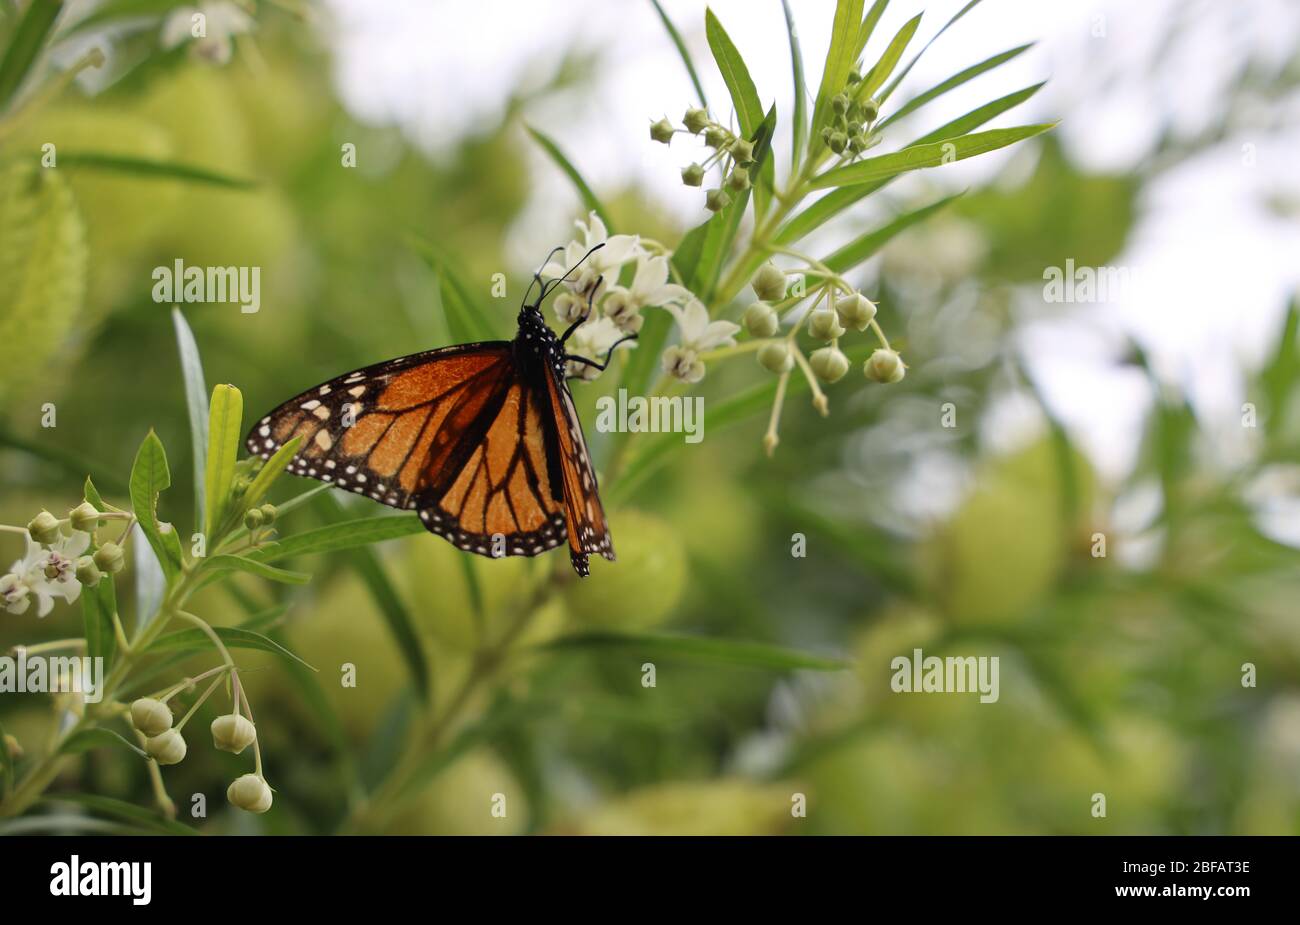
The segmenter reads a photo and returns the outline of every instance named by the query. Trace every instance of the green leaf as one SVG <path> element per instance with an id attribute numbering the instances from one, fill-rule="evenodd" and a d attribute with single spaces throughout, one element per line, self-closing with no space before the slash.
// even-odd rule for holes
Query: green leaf
<path id="1" fill-rule="evenodd" d="M 553 140 L 541 132 L 531 127 L 526 127 L 529 133 L 546 152 L 561 170 L 567 175 L 579 194 L 585 208 L 589 211 L 595 211 L 605 225 L 610 234 L 613 234 L 613 225 L 608 213 L 585 179 Z"/>
<path id="2" fill-rule="evenodd" d="M 226 647 L 266 651 L 291 660 L 312 670 L 317 670 L 281 644 L 262 634 L 238 627 L 219 627 L 211 627 Z M 202 630 L 195 628 L 182 630 L 161 636 L 148 647 L 148 652 L 179 651 L 198 651 L 212 648 L 212 641 Z"/>
<path id="3" fill-rule="evenodd" d="M 911 226 L 924 220 L 962 195 L 960 193 L 948 196 L 921 208 L 900 215 L 887 224 L 871 232 L 865 234 L 841 248 L 823 261 L 827 267 L 839 274 L 843 274 L 872 256 L 891 239 Z"/>
<path id="4" fill-rule="evenodd" d="M 796 165 L 800 163 L 804 144 L 808 131 L 806 110 L 808 90 L 806 84 L 801 48 L 789 0 L 781 0 L 789 39 L 792 70 L 792 82 L 794 90 L 792 125 L 792 151 L 791 162 Z"/>
<path id="5" fill-rule="evenodd" d="M 404 602 L 392 583 L 379 558 L 371 548 L 363 546 L 347 551 L 348 562 L 358 573 L 386 622 L 398 649 L 407 663 L 417 692 L 422 699 L 427 699 L 431 690 L 429 669 L 415 624 Z M 321 497 L 322 506 L 328 509 L 335 520 L 343 515 L 343 508 L 332 494 Z M 458 556 L 468 569 L 472 566 L 472 556 Z M 481 614 L 481 600 L 474 599 L 474 605 Z M 475 583 L 471 590 L 478 589 Z"/>
<path id="6" fill-rule="evenodd" d="M 205 482 L 206 500 L 206 534 L 210 541 L 216 539 L 225 519 L 232 490 L 234 475 L 241 439 L 243 405 L 241 392 L 232 385 L 220 384 L 214 387 L 210 402 Z"/>
<path id="7" fill-rule="evenodd" d="M 207 457 L 208 395 L 198 348 L 191 330 L 179 308 L 173 307 L 172 314 L 177 342 L 190 426 L 194 475 L 195 505 L 195 524 L 205 524 L 205 473 Z"/>
<path id="8" fill-rule="evenodd" d="M 33 0 L 28 3 L 25 11 L 0 62 L 0 111 L 8 106 L 17 93 L 45 45 L 63 8 L 62 0 Z"/>
<path id="9" fill-rule="evenodd" d="M 176 572 L 169 550 L 161 534 L 156 512 L 159 494 L 171 485 L 165 450 L 152 428 L 141 445 L 134 462 L 130 477 L 130 494 L 133 511 L 140 527 L 163 569 L 165 575 L 169 578 Z"/>
<path id="10" fill-rule="evenodd" d="M 295 437 L 281 447 L 258 471 L 242 498 L 245 511 L 259 504 L 296 454 L 302 442 L 302 437 Z"/>
<path id="11" fill-rule="evenodd" d="M 855 62 L 861 57 L 877 24 L 882 17 L 888 5 L 889 0 L 876 0 L 859 27 L 857 34 L 853 58 Z"/>
<path id="12" fill-rule="evenodd" d="M 1300 379 L 1300 297 L 1293 297 L 1285 316 L 1282 330 L 1273 355 L 1260 374 L 1260 382 L 1267 404 L 1269 420 L 1278 426 L 1267 429 L 1271 438 L 1277 438 L 1287 417 L 1286 413 Z"/>
<path id="13" fill-rule="evenodd" d="M 118 29 L 129 23 L 143 29 L 155 28 L 159 20 L 182 4 L 184 0 L 107 0 L 81 19 L 60 31 L 58 39 L 61 43 L 71 36 L 111 23 Z"/>
<path id="14" fill-rule="evenodd" d="M 424 529 L 417 515 L 408 514 L 399 516 L 384 515 L 341 522 L 283 538 L 271 548 L 254 550 L 248 554 L 250 558 L 265 562 L 276 561 L 287 557 L 337 551 L 420 533 Z"/>
<path id="15" fill-rule="evenodd" d="M 873 96 L 893 72 L 920 24 L 922 14 L 918 14 L 906 23 L 895 36 L 882 56 L 867 74 L 855 92 L 858 99 L 865 99 Z"/>
<path id="16" fill-rule="evenodd" d="M 972 9 L 983 0 L 970 0 L 967 4 L 946 22 L 944 26 L 936 33 L 895 77 L 879 96 L 879 101 L 883 103 L 888 98 L 934 42 Z"/>
<path id="17" fill-rule="evenodd" d="M 651 0 L 652 3 L 681 58 L 698 95 L 701 106 L 708 108 L 707 98 L 686 46 L 680 34 L 660 4 L 657 0 Z"/>
<path id="18" fill-rule="evenodd" d="M 998 129 L 957 137 L 934 143 L 913 146 L 894 153 L 866 159 L 829 170 L 814 178 L 811 185 L 816 189 L 853 185 L 885 180 L 909 171 L 934 167 L 996 150 L 1053 129 L 1055 122 L 1004 129 Z"/>
<path id="19" fill-rule="evenodd" d="M 121 800 L 88 793 L 62 792 L 46 797 L 41 801 L 47 803 L 70 802 L 78 804 L 98 813 L 127 821 L 146 829 L 164 834 L 177 835 L 198 835 L 197 830 L 162 815 L 156 811 L 144 808 Z"/>
<path id="20" fill-rule="evenodd" d="M 270 580 L 288 584 L 305 584 L 311 579 L 309 574 L 276 568 L 265 563 L 234 555 L 220 554 L 207 559 L 204 565 L 205 572 L 221 572 L 236 571 L 252 574 Z"/>
<path id="21" fill-rule="evenodd" d="M 716 221 L 711 222 L 704 237 L 690 288 L 706 302 L 714 299 L 716 286 L 723 266 L 730 253 L 746 209 L 750 191 L 746 190 L 736 195 L 731 204 L 716 215 Z M 753 145 L 755 164 L 759 181 L 754 184 L 753 191 L 756 196 L 766 181 L 770 190 L 772 173 L 771 158 L 771 142 L 775 131 L 776 111 L 774 105 L 750 138 Z M 728 301 L 734 294 L 722 293 L 722 300 Z"/>
<path id="22" fill-rule="evenodd" d="M 461 343 L 472 343 L 496 339 L 491 323 L 477 307 L 468 287 L 455 273 L 452 260 L 430 242 L 411 235 L 407 240 L 437 276 L 440 301 L 453 339 Z"/>
<path id="23" fill-rule="evenodd" d="M 837 189 L 827 194 L 792 219 L 777 232 L 776 239 L 778 243 L 789 243 L 802 238 L 837 214 L 888 183 L 889 179 Z M 963 135 L 1032 97 L 1044 84 L 1040 83 L 993 101 L 956 119 L 913 141 L 909 147 L 931 143 Z"/>
<path id="24" fill-rule="evenodd" d="M 815 102 L 808 143 L 810 157 L 824 148 L 819 135 L 822 126 L 829 124 L 829 118 L 831 99 L 845 87 L 849 73 L 853 68 L 860 53 L 858 43 L 863 26 L 862 19 L 863 0 L 838 0 L 821 83 Z"/>
<path id="25" fill-rule="evenodd" d="M 730 93 L 742 134 L 746 137 L 751 136 L 762 122 L 764 114 L 756 88 L 742 56 L 711 9 L 706 8 L 705 26 L 706 36 L 716 63 Z"/>
<path id="26" fill-rule="evenodd" d="M 258 186 L 255 181 L 228 175 L 193 165 L 114 154 L 91 152 L 60 152 L 58 156 L 59 167 L 124 174 L 140 179 L 150 179 L 212 185 L 235 190 L 249 190 Z"/>
<path id="27" fill-rule="evenodd" d="M 982 74 L 1012 60 L 1032 47 L 1034 43 L 1028 43 L 993 56 L 979 63 L 961 71 L 932 88 L 911 99 L 899 109 L 876 125 L 876 131 L 881 131 L 893 123 L 919 109 L 926 104 Z"/>
<path id="28" fill-rule="evenodd" d="M 843 670 L 850 666 L 845 662 L 759 642 L 669 634 L 629 634 L 606 632 L 590 632 L 564 636 L 543 647 L 557 650 L 627 648 L 635 649 L 639 656 L 676 657 L 786 671 L 802 669 L 825 671 Z"/>
<path id="29" fill-rule="evenodd" d="M 101 481 L 115 492 L 126 493 L 127 485 L 107 467 L 76 454 L 67 452 L 49 444 L 49 438 L 43 435 L 41 440 L 35 441 L 20 437 L 0 427 L 0 447 L 22 452 L 55 466 L 68 476 L 75 479 L 90 471 L 101 472 Z"/>
<path id="30" fill-rule="evenodd" d="M 63 754 L 77 754 L 103 747 L 127 748 L 143 758 L 148 758 L 147 753 L 118 733 L 106 728 L 97 727 L 80 730 L 67 738 L 59 745 L 59 752 Z"/>
<path id="31" fill-rule="evenodd" d="M 115 583 L 112 575 L 104 574 L 94 588 L 84 588 L 81 597 L 81 604 L 83 619 L 83 629 L 87 645 L 87 655 L 92 658 L 103 658 L 105 667 L 111 667 L 116 644 L 112 620 L 117 608 Z"/>

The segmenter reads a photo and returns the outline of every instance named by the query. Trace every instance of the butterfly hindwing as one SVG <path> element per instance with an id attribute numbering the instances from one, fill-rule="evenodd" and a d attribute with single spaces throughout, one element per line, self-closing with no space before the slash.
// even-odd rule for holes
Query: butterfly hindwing
<path id="1" fill-rule="evenodd" d="M 559 374 L 549 373 L 546 377 L 546 397 L 551 409 L 564 496 L 571 559 L 580 576 L 589 575 L 588 554 L 597 553 L 611 561 L 615 560 L 611 537 L 598 491 L 596 476 L 588 454 L 579 419 L 566 383 Z"/>
<path id="2" fill-rule="evenodd" d="M 286 468 L 290 473 L 331 483 L 396 508 L 410 508 L 428 458 L 440 441 L 442 446 L 461 444 L 458 428 L 471 422 L 463 412 L 470 397 L 493 391 L 497 382 L 514 376 L 509 342 L 486 342 L 445 348 L 399 358 L 344 374 L 305 392 L 283 404 L 259 421 L 245 442 L 251 453 L 266 459 L 296 435 L 303 443 Z"/>

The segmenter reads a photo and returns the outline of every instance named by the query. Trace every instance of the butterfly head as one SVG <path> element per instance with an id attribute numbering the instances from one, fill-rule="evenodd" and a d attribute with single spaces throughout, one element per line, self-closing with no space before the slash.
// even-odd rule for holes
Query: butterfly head
<path id="1" fill-rule="evenodd" d="M 580 259 L 567 269 L 561 277 L 544 280 L 541 274 L 543 269 L 550 264 L 555 255 L 565 249 L 558 246 L 551 251 L 539 270 L 534 273 L 533 280 L 525 294 L 520 313 L 520 321 L 522 322 L 526 314 L 541 314 L 541 303 L 562 284 L 571 280 L 589 258 L 598 250 L 605 246 L 603 242 L 595 245 Z M 535 286 L 539 292 L 534 301 L 528 301 L 533 294 Z"/>

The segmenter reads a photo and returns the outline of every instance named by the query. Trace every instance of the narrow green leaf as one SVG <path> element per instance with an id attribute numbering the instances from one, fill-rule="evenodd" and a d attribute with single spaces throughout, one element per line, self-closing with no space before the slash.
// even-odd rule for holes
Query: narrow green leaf
<path id="1" fill-rule="evenodd" d="M 102 484 L 112 491 L 125 493 L 128 486 L 120 477 L 113 474 L 111 469 L 95 461 L 53 445 L 49 437 L 44 435 L 38 441 L 19 436 L 0 426 L 0 447 L 23 453 L 56 467 L 69 477 L 76 478 L 82 477 L 88 472 L 97 472 Z"/>
<path id="2" fill-rule="evenodd" d="M 842 670 L 849 667 L 847 662 L 758 642 L 668 634 L 628 634 L 605 632 L 591 632 L 564 636 L 543 647 L 558 650 L 573 650 L 619 648 L 632 648 L 640 655 L 655 655 L 661 657 L 678 657 L 784 671 L 803 669 L 826 671 Z"/>
<path id="3" fill-rule="evenodd" d="M 1267 402 L 1268 418 L 1280 426 L 1267 429 L 1271 439 L 1277 439 L 1282 429 L 1281 425 L 1287 418 L 1287 410 L 1297 390 L 1297 384 L 1300 380 L 1300 296 L 1293 297 L 1285 316 L 1282 329 L 1273 354 L 1259 376 L 1260 384 Z"/>
<path id="4" fill-rule="evenodd" d="M 877 182 L 850 186 L 834 190 L 815 202 L 780 229 L 776 236 L 777 243 L 789 243 L 802 238 L 834 216 L 887 184 L 890 179 Z M 1032 97 L 1044 85 L 1040 83 L 988 103 L 956 119 L 913 141 L 909 147 L 931 143 L 965 134 Z"/>
<path id="5" fill-rule="evenodd" d="M 872 256 L 891 239 L 908 228 L 924 220 L 962 195 L 959 193 L 948 196 L 921 208 L 899 215 L 882 227 L 865 234 L 841 248 L 823 261 L 826 266 L 837 273 L 843 274 Z"/>
<path id="6" fill-rule="evenodd" d="M 742 56 L 711 9 L 706 8 L 705 26 L 706 36 L 716 63 L 729 90 L 743 136 L 749 137 L 756 131 L 764 116 L 762 106 L 755 86 Z"/>
<path id="7" fill-rule="evenodd" d="M 341 522 L 283 538 L 273 548 L 254 550 L 247 555 L 251 558 L 264 562 L 276 561 L 287 557 L 345 550 L 419 533 L 424 529 L 416 514 L 397 515 L 384 515 Z"/>
<path id="8" fill-rule="evenodd" d="M 159 494 L 170 486 L 170 475 L 164 448 L 152 428 L 141 445 L 134 462 L 130 477 L 130 494 L 133 511 L 140 527 L 168 578 L 174 573 L 169 552 L 161 534 L 156 514 L 156 508 Z"/>
<path id="9" fill-rule="evenodd" d="M 789 39 L 792 70 L 792 81 L 794 92 L 792 123 L 792 153 L 791 160 L 794 165 L 800 164 L 804 144 L 808 130 L 806 113 L 808 90 L 806 83 L 801 48 L 797 30 L 789 0 L 781 0 Z"/>
<path id="10" fill-rule="evenodd" d="M 237 627 L 219 627 L 212 627 L 214 632 L 227 647 L 259 650 L 269 652 L 291 660 L 312 670 L 317 670 L 284 646 L 263 634 Z M 202 630 L 195 628 L 177 631 L 161 636 L 148 647 L 148 652 L 177 651 L 198 651 L 212 648 L 212 641 Z"/>
<path id="11" fill-rule="evenodd" d="M 980 75 L 991 70 L 1013 59 L 1033 47 L 1033 42 L 1007 50 L 961 71 L 932 88 L 911 99 L 898 110 L 880 122 L 875 129 L 879 131 L 919 109 L 927 103 L 962 85 Z"/>
<path id="12" fill-rule="evenodd" d="M 93 588 L 84 588 L 81 597 L 81 604 L 83 619 L 83 630 L 87 645 L 87 655 L 92 658 L 103 658 L 105 667 L 111 667 L 116 643 L 116 637 L 113 629 L 112 618 L 116 610 L 116 597 L 114 577 L 106 573 Z"/>
<path id="13" fill-rule="evenodd" d="M 822 127 L 829 123 L 830 104 L 833 97 L 843 89 L 859 55 L 858 42 L 863 25 L 862 18 L 863 0 L 838 0 L 821 83 L 815 102 L 808 141 L 809 155 L 816 154 L 823 146 L 819 134 Z"/>
<path id="14" fill-rule="evenodd" d="M 407 663 L 415 688 L 421 699 L 427 699 L 431 690 L 429 669 L 414 621 L 379 558 L 370 547 L 360 546 L 347 552 L 348 561 L 362 579 L 385 620 L 399 652 Z M 337 520 L 343 516 L 344 510 L 333 494 L 321 497 L 321 506 L 330 512 L 331 518 Z M 459 556 L 460 560 L 468 567 L 472 566 L 472 556 Z M 473 604 L 481 615 L 481 601 L 476 599 Z"/>
<path id="15" fill-rule="evenodd" d="M 208 394 L 198 348 L 192 332 L 179 308 L 173 307 L 172 315 L 177 341 L 191 434 L 195 499 L 195 524 L 205 524 L 205 475 L 207 456 Z"/>
<path id="16" fill-rule="evenodd" d="M 290 571 L 274 567 L 265 563 L 234 555 L 222 554 L 209 557 L 203 566 L 206 572 L 221 572 L 236 571 L 252 574 L 270 580 L 288 584 L 306 584 L 311 576 L 305 573 Z"/>
<path id="17" fill-rule="evenodd" d="M 75 23 L 60 31 L 58 39 L 61 43 L 71 36 L 112 23 L 116 30 L 128 23 L 133 25 L 138 24 L 141 29 L 154 28 L 162 18 L 182 4 L 183 0 L 107 0 Z"/>
<path id="18" fill-rule="evenodd" d="M 437 247 L 430 242 L 416 236 L 408 236 L 409 242 L 438 278 L 439 297 L 452 337 L 459 343 L 472 343 L 497 339 L 490 321 L 477 306 L 469 288 L 454 270 L 454 262 Z"/>
<path id="19" fill-rule="evenodd" d="M 197 830 L 162 815 L 158 812 L 120 800 L 95 794 L 70 792 L 60 792 L 44 798 L 42 802 L 50 803 L 69 802 L 78 804 L 98 813 L 127 821 L 146 829 L 164 834 L 177 835 L 198 835 Z"/>
<path id="20" fill-rule="evenodd" d="M 301 444 L 301 437 L 295 437 L 281 447 L 258 471 L 242 498 L 245 509 L 250 509 L 261 502 L 297 452 Z"/>
<path id="21" fill-rule="evenodd" d="M 990 152 L 1050 130 L 1057 123 L 1045 123 L 1006 129 L 1000 129 L 952 138 L 941 142 L 913 146 L 894 153 L 866 159 L 842 167 L 834 168 L 814 178 L 812 188 L 838 187 L 880 181 L 909 171 L 934 167 Z"/>
<path id="22" fill-rule="evenodd" d="M 0 110 L 6 108 L 15 96 L 41 52 L 63 8 L 63 0 L 33 0 L 28 3 L 23 15 L 0 62 Z"/>
<path id="23" fill-rule="evenodd" d="M 708 302 L 713 298 L 720 273 L 730 253 L 747 206 L 750 189 L 736 195 L 733 201 L 716 216 L 717 222 L 711 222 L 704 238 L 693 276 L 692 291 Z M 771 141 L 775 131 L 776 113 L 774 105 L 749 139 L 753 144 L 756 175 L 760 181 L 754 184 L 753 191 L 756 195 L 762 187 L 764 176 L 770 187 L 772 173 L 771 160 Z"/>
<path id="24" fill-rule="evenodd" d="M 59 167 L 126 174 L 136 178 L 204 184 L 239 190 L 249 190 L 258 186 L 255 181 L 228 175 L 193 165 L 113 154 L 90 152 L 59 152 L 58 159 Z"/>
<path id="25" fill-rule="evenodd" d="M 118 733 L 106 728 L 98 727 L 80 730 L 67 738 L 59 745 L 59 752 L 63 754 L 77 754 L 94 749 L 107 747 L 126 748 L 143 758 L 148 758 L 147 753 Z"/>
<path id="26" fill-rule="evenodd" d="M 861 57 L 877 24 L 882 17 L 888 5 L 889 0 L 876 0 L 859 27 L 857 34 L 854 53 L 853 57 L 855 61 Z"/>
<path id="27" fill-rule="evenodd" d="M 896 74 L 893 80 L 879 95 L 879 99 L 882 103 L 889 98 L 897 87 L 936 40 L 945 33 L 948 29 L 983 0 L 970 0 L 967 4 L 946 22 L 944 26 L 935 34 L 909 62 L 903 69 Z"/>
<path id="28" fill-rule="evenodd" d="M 881 57 L 864 78 L 856 93 L 858 99 L 867 99 L 874 95 L 884 84 L 894 70 L 920 24 L 922 14 L 918 14 L 906 23 L 895 36 Z"/>
<path id="29" fill-rule="evenodd" d="M 226 516 L 241 439 L 242 417 L 242 393 L 232 385 L 220 384 L 214 387 L 210 402 L 208 434 L 208 449 L 205 474 L 206 508 L 206 533 L 209 539 L 215 538 Z"/>
<path id="30" fill-rule="evenodd" d="M 686 46 L 680 34 L 662 7 L 658 0 L 651 0 L 652 3 L 681 58 L 698 95 L 701 106 L 708 108 L 707 98 Z"/>
<path id="31" fill-rule="evenodd" d="M 528 132 L 558 166 L 568 177 L 576 189 L 587 211 L 595 211 L 605 225 L 609 233 L 613 234 L 613 224 L 604 206 L 577 169 L 553 140 L 541 132 L 531 127 L 527 127 Z"/>

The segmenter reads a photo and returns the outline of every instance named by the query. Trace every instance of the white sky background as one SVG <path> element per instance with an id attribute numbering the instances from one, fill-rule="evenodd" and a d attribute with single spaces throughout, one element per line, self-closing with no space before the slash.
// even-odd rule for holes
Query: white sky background
<path id="1" fill-rule="evenodd" d="M 1163 376 L 1189 390 L 1203 419 L 1222 425 L 1221 455 L 1230 460 L 1242 447 L 1240 365 L 1258 366 L 1279 327 L 1287 296 L 1300 285 L 1300 227 L 1263 208 L 1264 191 L 1283 191 L 1300 200 L 1300 107 L 1293 96 L 1273 131 L 1232 138 L 1172 171 L 1147 190 L 1129 247 L 1113 262 L 1137 270 L 1147 284 L 1107 304 L 1057 306 L 1056 318 L 1029 326 L 1023 344 L 1051 402 L 1107 474 L 1118 477 L 1134 462 L 1145 399 L 1142 384 L 1113 366 L 1125 332 L 1144 344 Z M 670 149 L 648 141 L 648 121 L 666 114 L 677 121 L 696 93 L 648 0 L 476 0 L 472 3 L 405 0 L 329 0 L 341 99 L 363 121 L 400 125 L 437 157 L 466 132 L 498 121 L 509 93 L 527 79 L 546 80 L 569 48 L 596 50 L 601 58 L 598 80 L 577 92 L 553 96 L 525 114 L 563 147 L 598 192 L 634 182 L 686 224 L 702 219 L 699 191 L 682 187 L 678 174 L 698 143 L 679 136 Z M 1034 40 L 1035 49 L 933 103 L 880 151 L 1006 93 L 1048 78 L 1049 83 L 1033 100 L 992 122 L 989 128 L 1065 118 L 1059 131 L 1071 156 L 1090 168 L 1122 172 L 1142 165 L 1165 124 L 1194 131 L 1221 105 L 1222 89 L 1251 51 L 1277 66 L 1300 47 L 1300 3 L 1295 0 L 986 0 L 931 47 L 899 92 L 901 100 L 992 54 Z M 791 110 L 789 54 L 780 0 L 715 0 L 710 4 L 745 57 L 765 105 L 775 99 L 779 117 Z M 568 233 L 578 206 L 568 181 L 540 153 L 533 161 L 535 196 L 519 226 L 508 231 L 507 253 L 521 271 Z M 730 113 L 729 97 L 704 41 L 702 0 L 665 0 L 664 5 L 688 43 L 715 113 Z M 817 87 L 834 8 L 834 0 L 793 0 L 809 84 Z M 867 50 L 868 63 L 908 17 L 927 9 L 916 42 L 927 40 L 965 0 L 894 0 Z M 1017 155 L 1008 150 L 930 171 L 916 181 L 959 189 L 981 183 Z M 1176 52 L 1153 73 L 1148 64 L 1167 37 L 1170 11 L 1182 7 L 1190 26 Z M 1255 167 L 1243 165 L 1244 144 L 1255 145 Z"/>

